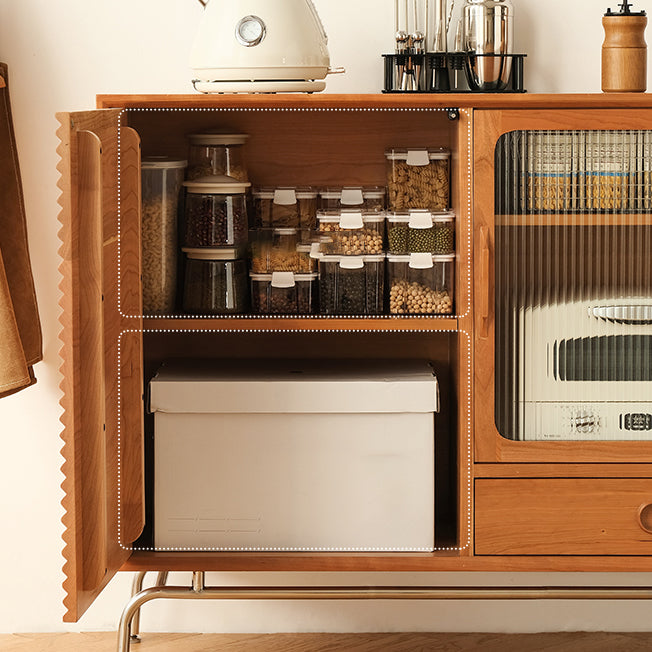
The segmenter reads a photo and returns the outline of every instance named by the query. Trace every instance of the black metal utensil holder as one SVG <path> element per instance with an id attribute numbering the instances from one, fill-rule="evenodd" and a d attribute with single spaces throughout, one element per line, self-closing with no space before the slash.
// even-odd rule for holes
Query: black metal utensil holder
<path id="1" fill-rule="evenodd" d="M 452 53 L 390 54 L 383 54 L 384 62 L 384 93 L 464 93 L 468 92 L 481 93 L 524 93 L 524 61 L 526 54 L 493 55 L 485 54 L 479 55 L 467 52 L 454 52 Z M 487 90 L 475 88 L 468 70 L 472 68 L 476 57 L 511 58 L 511 71 L 505 88 L 498 90 Z M 414 80 L 415 89 L 402 90 L 399 70 L 407 71 L 402 74 L 413 75 L 417 67 L 420 71 L 419 78 Z"/>

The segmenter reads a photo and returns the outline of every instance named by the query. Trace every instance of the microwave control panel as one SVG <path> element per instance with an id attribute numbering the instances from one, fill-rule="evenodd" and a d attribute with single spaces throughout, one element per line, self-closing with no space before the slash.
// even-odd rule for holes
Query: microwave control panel
<path id="1" fill-rule="evenodd" d="M 620 426 L 621 430 L 638 431 L 648 431 L 652 430 L 652 414 L 642 413 L 626 413 L 620 415 Z"/>

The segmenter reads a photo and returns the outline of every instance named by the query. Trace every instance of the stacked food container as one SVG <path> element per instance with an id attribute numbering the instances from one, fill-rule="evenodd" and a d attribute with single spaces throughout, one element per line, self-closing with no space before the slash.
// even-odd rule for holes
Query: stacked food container
<path id="1" fill-rule="evenodd" d="M 195 315 L 241 314 L 247 312 L 249 307 L 247 276 L 248 214 L 247 192 L 250 187 L 243 148 L 248 136 L 241 134 L 205 133 L 191 135 L 187 181 L 183 184 L 186 190 L 182 250 L 186 256 L 183 301 L 183 312 Z"/>
<path id="2" fill-rule="evenodd" d="M 386 152 L 389 205 L 387 220 L 388 245 L 387 270 L 390 314 L 452 314 L 453 308 L 455 257 L 455 215 L 448 210 L 450 203 L 450 153 L 444 150 L 404 150 L 394 149 Z"/>
<path id="3" fill-rule="evenodd" d="M 314 262 L 310 256 L 310 242 L 314 234 L 316 221 L 318 192 L 312 188 L 292 187 L 258 188 L 253 191 L 254 223 L 255 227 L 251 236 L 251 270 L 250 275 L 253 312 L 261 314 L 312 314 L 315 304 L 317 275 Z"/>

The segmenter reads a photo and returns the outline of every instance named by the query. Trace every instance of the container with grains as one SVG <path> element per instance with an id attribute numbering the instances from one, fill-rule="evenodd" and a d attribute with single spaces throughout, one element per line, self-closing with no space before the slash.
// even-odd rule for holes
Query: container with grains
<path id="1" fill-rule="evenodd" d="M 387 259 L 389 291 L 389 312 L 394 315 L 407 314 L 453 314 L 454 278 L 454 255 L 438 256 L 425 253 L 414 253 L 404 256 L 388 254 Z"/>
<path id="2" fill-rule="evenodd" d="M 347 315 L 379 315 L 383 313 L 384 303 L 385 254 L 379 255 L 351 256 L 338 256 L 320 255 L 319 260 L 319 290 L 320 312 L 324 314 Z"/>
<path id="3" fill-rule="evenodd" d="M 318 191 L 309 187 L 279 187 L 277 188 L 257 188 L 252 192 L 253 200 L 254 226 L 260 228 L 295 228 L 307 231 L 316 230 L 316 221 L 318 198 Z"/>
<path id="4" fill-rule="evenodd" d="M 316 285 L 317 273 L 274 272 L 270 274 L 250 274 L 251 286 L 252 312 L 260 314 L 291 315 L 312 313 L 316 295 Z"/>
<path id="5" fill-rule="evenodd" d="M 244 247 L 248 241 L 248 224 L 246 190 L 251 185 L 247 182 L 240 182 L 228 176 L 216 175 L 183 182 L 186 189 L 185 210 L 185 223 L 184 246 L 193 248 L 200 247 Z"/>
<path id="6" fill-rule="evenodd" d="M 248 182 L 248 176 L 245 155 L 245 145 L 248 138 L 248 134 L 234 133 L 205 132 L 189 135 L 189 157 L 186 178 L 192 180 L 202 177 L 214 175 L 226 175 L 242 182 Z"/>
<path id="7" fill-rule="evenodd" d="M 386 152 L 387 166 L 388 203 L 390 210 L 397 212 L 412 209 L 427 209 L 433 211 L 446 211 L 450 206 L 450 151 L 443 149 L 391 149 Z"/>
<path id="8" fill-rule="evenodd" d="M 326 254 L 343 255 L 379 254 L 384 252 L 385 214 L 348 209 L 336 212 L 319 212 L 317 218 L 319 224 L 320 246 L 321 251 Z"/>
<path id="9" fill-rule="evenodd" d="M 393 254 L 402 255 L 410 253 L 428 253 L 443 255 L 454 253 L 455 243 L 455 216 L 453 212 L 434 213 L 427 211 L 409 211 L 411 212 L 389 214 L 387 218 L 387 229 L 389 252 Z"/>
<path id="10" fill-rule="evenodd" d="M 385 210 L 385 200 L 386 192 L 384 187 L 329 187 L 320 191 L 319 196 L 319 206 L 320 210 L 330 212 L 350 208 L 358 209 L 367 212 L 381 212 Z"/>
<path id="11" fill-rule="evenodd" d="M 248 284 L 246 259 L 238 258 L 239 250 L 223 248 L 216 249 L 200 248 L 182 248 L 186 256 L 183 309 L 186 314 L 197 315 L 241 314 L 248 312 Z"/>
<path id="12" fill-rule="evenodd" d="M 178 235 L 178 212 L 186 161 L 164 157 L 151 157 L 142 159 L 141 170 L 142 194 L 142 243 L 142 281 L 143 311 L 147 314 L 170 314 L 174 312 L 176 299 Z"/>
<path id="13" fill-rule="evenodd" d="M 315 265 L 310 256 L 310 245 L 301 245 L 301 230 L 290 228 L 280 228 L 278 229 L 260 229 L 252 231 L 250 239 L 251 243 L 251 271 L 258 274 L 276 272 L 299 272 L 308 273 L 313 271 Z"/>

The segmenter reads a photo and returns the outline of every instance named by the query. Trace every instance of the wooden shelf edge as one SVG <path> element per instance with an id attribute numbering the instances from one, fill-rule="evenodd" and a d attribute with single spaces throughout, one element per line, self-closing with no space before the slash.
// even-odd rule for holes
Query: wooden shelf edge
<path id="1" fill-rule="evenodd" d="M 182 109 L 192 107 L 211 107 L 228 108 L 249 107 L 272 108 L 294 107 L 329 108 L 390 108 L 448 108 L 504 109 L 535 108 L 547 109 L 592 108 L 652 108 L 652 93 L 586 94 L 470 93 L 387 94 L 383 93 L 357 94 L 310 94 L 288 93 L 264 94 L 195 94 L 97 94 L 96 99 L 96 108 L 136 108 L 140 107 Z"/>
<path id="2" fill-rule="evenodd" d="M 147 331 L 198 331 L 279 332 L 432 332 L 440 331 L 453 332 L 458 330 L 458 318 L 417 317 L 397 318 L 365 318 L 293 317 L 187 318 L 144 318 L 143 320 L 143 329 Z"/>
<path id="3" fill-rule="evenodd" d="M 460 571 L 479 572 L 652 572 L 652 557 L 646 555 L 630 556 L 466 556 L 458 551 L 450 552 L 439 551 L 431 553 L 256 553 L 133 552 L 120 571 L 189 571 L 254 572 L 454 572 Z"/>

